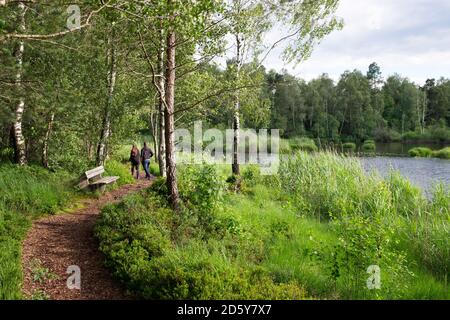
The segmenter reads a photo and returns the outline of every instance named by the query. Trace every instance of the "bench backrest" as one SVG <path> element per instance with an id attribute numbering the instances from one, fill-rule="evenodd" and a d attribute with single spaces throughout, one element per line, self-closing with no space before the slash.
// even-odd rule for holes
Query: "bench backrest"
<path id="1" fill-rule="evenodd" d="M 105 170 L 103 166 L 100 166 L 93 169 L 89 170 L 85 172 L 86 178 L 89 179 L 94 178 L 101 175 L 101 174 L 105 172 Z"/>

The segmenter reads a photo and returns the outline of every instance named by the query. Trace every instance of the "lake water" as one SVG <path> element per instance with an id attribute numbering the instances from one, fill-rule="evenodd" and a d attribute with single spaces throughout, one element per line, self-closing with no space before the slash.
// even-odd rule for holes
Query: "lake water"
<path id="1" fill-rule="evenodd" d="M 388 177 L 390 169 L 398 170 L 402 175 L 410 180 L 413 184 L 422 188 L 428 197 L 430 196 L 434 184 L 439 183 L 443 183 L 448 186 L 450 186 L 450 160 L 445 160 L 430 158 L 417 158 L 395 157 L 367 157 L 360 158 L 363 165 L 366 170 L 369 171 L 376 168 L 383 176 Z"/>
<path id="2" fill-rule="evenodd" d="M 448 144 L 436 142 L 434 143 L 418 142 L 420 143 L 414 142 L 409 143 L 403 142 L 392 142 L 386 143 L 376 142 L 376 150 L 377 154 L 386 155 L 408 155 L 408 151 L 413 148 L 420 147 L 426 147 L 432 150 L 438 150 L 442 149 L 448 145 Z"/>

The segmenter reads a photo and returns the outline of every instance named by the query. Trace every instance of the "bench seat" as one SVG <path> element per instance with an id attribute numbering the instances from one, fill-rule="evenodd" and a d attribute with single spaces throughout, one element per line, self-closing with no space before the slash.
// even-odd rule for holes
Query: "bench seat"
<path id="1" fill-rule="evenodd" d="M 82 176 L 78 185 L 78 188 L 81 189 L 88 187 L 92 190 L 100 189 L 101 192 L 105 191 L 106 185 L 113 183 L 120 178 L 117 176 L 102 177 L 102 175 L 105 171 L 104 166 L 100 166 L 93 169 L 86 171 Z"/>
<path id="2" fill-rule="evenodd" d="M 118 180 L 120 178 L 117 176 L 112 176 L 108 177 L 105 177 L 90 183 L 92 185 L 105 184 L 109 184 L 114 182 Z"/>

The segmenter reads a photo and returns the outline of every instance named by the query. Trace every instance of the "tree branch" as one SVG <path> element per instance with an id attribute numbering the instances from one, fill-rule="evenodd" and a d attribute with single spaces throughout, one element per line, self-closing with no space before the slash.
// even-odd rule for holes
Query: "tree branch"
<path id="1" fill-rule="evenodd" d="M 16 34 L 18 33 L 7 34 L 0 38 L 0 43 L 10 39 L 18 39 L 35 40 L 39 40 L 53 38 L 62 36 L 82 29 L 90 26 L 90 21 L 94 14 L 98 13 L 108 6 L 109 0 L 108 3 L 104 4 L 96 10 L 90 12 L 84 24 L 80 25 L 80 27 L 49 34 Z"/>
<path id="2" fill-rule="evenodd" d="M 208 95 L 200 100 L 199 100 L 188 107 L 175 111 L 174 114 L 181 112 L 187 111 L 196 107 L 207 100 L 216 96 L 219 96 L 227 92 L 231 92 L 242 89 L 259 87 L 262 84 L 251 84 L 253 85 L 248 85 L 237 87 L 229 88 L 225 88 Z"/>
<path id="3" fill-rule="evenodd" d="M 168 112 L 167 104 L 164 98 L 164 95 L 156 80 L 156 75 L 155 70 L 147 51 L 145 48 L 140 30 L 138 30 L 141 47 L 147 62 L 149 64 L 152 74 L 152 82 L 154 86 L 158 92 L 163 103 L 164 104 L 165 112 Z M 158 75 L 161 77 L 164 75 Z"/>

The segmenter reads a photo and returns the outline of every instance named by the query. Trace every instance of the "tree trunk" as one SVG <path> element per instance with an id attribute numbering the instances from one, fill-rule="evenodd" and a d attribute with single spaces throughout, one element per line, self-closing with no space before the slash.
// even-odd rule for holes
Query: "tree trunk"
<path id="1" fill-rule="evenodd" d="M 157 71 L 159 76 L 158 80 L 158 84 L 160 92 L 159 99 L 159 141 L 158 160 L 160 172 L 161 176 L 166 177 L 166 159 L 165 152 L 166 154 L 165 141 L 165 107 L 164 103 L 165 95 L 165 81 L 163 76 L 164 72 L 164 46 L 165 48 L 164 33 L 161 26 L 160 33 L 160 46 L 158 54 L 158 69 Z"/>
<path id="2" fill-rule="evenodd" d="M 422 124 L 421 128 L 422 128 L 421 132 L 422 134 L 424 133 L 425 125 L 426 125 L 425 120 L 426 116 L 426 112 L 428 101 L 427 95 L 425 90 L 424 92 L 423 97 L 422 120 Z"/>
<path id="3" fill-rule="evenodd" d="M 48 168 L 48 153 L 50 136 L 52 131 L 55 114 L 52 112 L 48 121 L 47 128 L 45 135 L 43 144 L 42 159 L 42 165 L 46 168 Z"/>
<path id="4" fill-rule="evenodd" d="M 107 76 L 108 92 L 107 99 L 104 111 L 101 133 L 99 142 L 97 150 L 97 157 L 96 161 L 98 166 L 103 165 L 106 159 L 107 155 L 107 146 L 108 142 L 111 132 L 111 110 L 116 82 L 117 72 L 116 50 L 114 42 L 114 37 L 109 38 L 110 49 L 109 47 L 107 57 L 109 71 Z"/>
<path id="5" fill-rule="evenodd" d="M 235 96 L 235 102 L 233 120 L 233 152 L 232 173 L 237 176 L 241 175 L 240 174 L 240 169 L 238 156 L 239 154 L 239 142 L 240 120 L 240 99 L 239 92 L 237 89 Z M 236 35 L 236 82 L 238 83 L 240 78 L 241 56 L 241 43 L 238 35 Z"/>
<path id="6" fill-rule="evenodd" d="M 156 115 L 153 111 L 153 109 L 150 114 L 150 127 L 152 134 L 153 143 L 153 147 L 155 151 L 155 158 L 158 158 L 158 141 L 157 137 L 158 133 L 157 122 L 158 124 L 157 113 Z"/>
<path id="7" fill-rule="evenodd" d="M 174 113 L 175 91 L 175 39 L 176 39 L 174 30 L 169 30 L 167 37 L 167 54 L 166 58 L 167 63 L 166 70 L 166 81 L 165 100 L 166 106 L 164 116 L 165 114 L 166 164 L 166 171 L 167 177 L 166 181 L 169 194 L 169 203 L 174 210 L 179 210 L 180 201 L 178 189 L 175 158 L 174 128 Z"/>
<path id="8" fill-rule="evenodd" d="M 25 109 L 25 100 L 23 96 L 22 79 L 23 65 L 24 45 L 24 41 L 20 40 L 16 52 L 16 61 L 17 67 L 16 80 L 16 84 L 17 90 L 19 94 L 19 100 L 17 105 L 15 109 L 15 119 L 13 124 L 14 132 L 14 146 L 15 158 L 16 162 L 20 165 L 26 165 L 27 161 L 26 157 L 25 142 L 22 129 L 22 122 L 23 116 Z M 19 23 L 19 28 L 20 32 L 25 33 L 25 6 L 23 2 L 18 2 L 20 20 Z"/>

